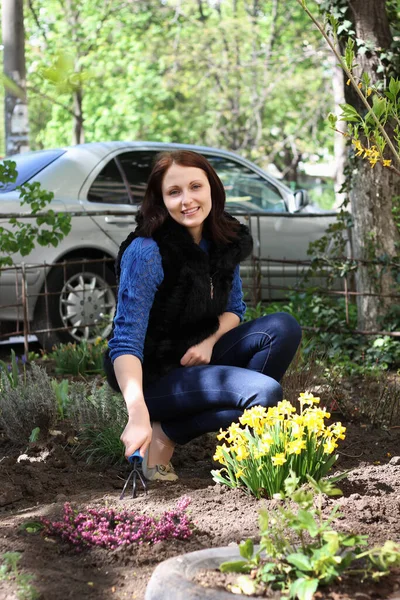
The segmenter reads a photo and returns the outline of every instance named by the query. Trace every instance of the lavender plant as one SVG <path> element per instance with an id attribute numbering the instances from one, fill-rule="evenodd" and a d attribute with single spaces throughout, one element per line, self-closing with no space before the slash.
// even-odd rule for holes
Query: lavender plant
<path id="1" fill-rule="evenodd" d="M 112 508 L 88 509 L 84 512 L 75 511 L 69 503 L 65 503 L 62 521 L 51 521 L 42 517 L 40 521 L 43 535 L 57 538 L 73 547 L 77 553 L 95 546 L 113 550 L 121 546 L 148 543 L 153 544 L 166 540 L 174 539 L 185 540 L 191 537 L 193 530 L 193 525 L 186 513 L 186 509 L 190 503 L 190 497 L 181 497 L 173 509 L 165 512 L 158 518 L 141 514 L 135 511 L 123 511 L 119 512 Z M 35 522 L 35 531 L 37 531 L 37 522 Z"/>

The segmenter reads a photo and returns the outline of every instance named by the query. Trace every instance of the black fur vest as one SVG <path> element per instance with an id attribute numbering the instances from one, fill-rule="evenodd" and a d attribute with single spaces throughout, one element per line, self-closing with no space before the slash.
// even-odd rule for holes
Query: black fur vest
<path id="1" fill-rule="evenodd" d="M 208 254 L 194 242 L 188 230 L 169 217 L 166 221 L 153 235 L 161 255 L 164 278 L 156 293 L 149 317 L 149 321 L 144 345 L 143 380 L 144 387 L 167 373 L 174 368 L 180 367 L 180 360 L 190 347 L 199 343 L 216 332 L 219 326 L 218 317 L 226 310 L 236 265 L 249 256 L 252 250 L 253 242 L 247 226 L 240 224 L 237 240 L 224 245 L 217 245 L 210 241 Z M 108 381 L 112 388 L 119 391 L 113 367 L 107 351 L 105 358 L 104 365 Z M 138 227 L 121 245 L 116 262 L 116 273 L 119 280 L 121 258 L 124 251 L 133 240 L 139 236 Z M 230 219 L 234 219 L 230 215 L 226 215 Z"/>

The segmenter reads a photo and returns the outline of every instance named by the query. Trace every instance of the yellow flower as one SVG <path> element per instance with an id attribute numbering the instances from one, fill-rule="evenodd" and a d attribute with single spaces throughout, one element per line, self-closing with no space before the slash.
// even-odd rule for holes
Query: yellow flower
<path id="1" fill-rule="evenodd" d="M 359 140 L 354 140 L 353 138 L 352 142 L 355 147 L 356 151 L 356 156 L 361 156 L 363 153 L 365 149 L 364 148 Z"/>
<path id="2" fill-rule="evenodd" d="M 346 83 L 347 87 L 348 86 L 351 84 L 351 80 L 349 78 Z"/>
<path id="3" fill-rule="evenodd" d="M 328 454 L 331 454 L 338 446 L 333 438 L 328 438 L 326 442 L 323 444 L 324 452 Z"/>
<path id="4" fill-rule="evenodd" d="M 300 393 L 299 399 L 298 399 L 302 407 L 305 404 L 310 405 L 317 404 L 321 401 L 319 397 L 314 397 L 312 393 L 306 392 L 302 392 L 304 393 Z"/>
<path id="5" fill-rule="evenodd" d="M 263 431 L 266 420 L 267 414 L 266 408 L 258 405 L 251 408 L 252 409 L 247 409 L 239 419 L 240 423 L 243 425 L 247 425 L 255 430 L 255 431 L 259 436 Z"/>
<path id="6" fill-rule="evenodd" d="M 301 450 L 306 448 L 306 440 L 302 439 L 296 439 L 298 440 L 294 440 L 289 443 L 287 448 L 289 454 L 295 454 L 297 455 L 301 453 Z"/>
<path id="7" fill-rule="evenodd" d="M 361 81 L 358 85 L 358 88 L 361 89 L 362 88 L 362 84 Z"/>
<path id="8" fill-rule="evenodd" d="M 225 445 L 227 444 L 223 444 L 220 446 L 216 446 L 216 451 L 213 457 L 214 460 L 221 463 L 222 464 L 226 464 L 226 462 L 225 458 L 223 454 L 223 450 L 229 453 L 230 449 L 230 448 Z"/>
<path id="9" fill-rule="evenodd" d="M 367 98 L 371 95 L 372 91 L 372 89 L 371 88 L 367 88 L 366 95 Z"/>
<path id="10" fill-rule="evenodd" d="M 287 461 L 284 453 L 279 453 L 272 457 L 272 462 L 274 466 L 280 466 L 284 464 Z"/>
<path id="11" fill-rule="evenodd" d="M 346 430 L 346 427 L 342 426 L 341 422 L 337 422 L 332 425 L 331 425 L 329 429 L 332 433 L 333 435 L 337 437 L 337 439 L 341 439 L 341 440 L 345 439 L 345 435 L 344 434 Z"/>
<path id="12" fill-rule="evenodd" d="M 249 457 L 249 452 L 247 448 L 242 444 L 234 447 L 233 448 L 233 449 L 236 453 L 236 457 L 238 461 L 246 460 L 245 459 Z"/>
<path id="13" fill-rule="evenodd" d="M 369 161 L 371 165 L 371 168 L 373 168 L 376 164 L 378 162 L 378 158 L 370 158 Z"/>
<path id="14" fill-rule="evenodd" d="M 227 431 L 223 431 L 222 428 L 221 428 L 218 435 L 217 434 L 217 438 L 219 441 L 223 439 L 226 439 L 226 437 L 228 433 Z"/>
<path id="15" fill-rule="evenodd" d="M 386 167 L 390 167 L 392 162 L 389 158 L 388 160 L 383 160 L 383 166 Z"/>
<path id="16" fill-rule="evenodd" d="M 279 402 L 277 406 L 277 408 L 280 414 L 285 415 L 289 415 L 292 413 L 296 412 L 296 410 L 290 402 L 286 400 L 282 400 L 284 401 Z"/>
<path id="17" fill-rule="evenodd" d="M 235 475 L 237 479 L 241 477 L 243 475 L 244 471 L 244 469 L 241 469 L 235 473 Z"/>
<path id="18" fill-rule="evenodd" d="M 103 339 L 101 336 L 97 336 L 94 342 L 94 343 L 95 346 L 100 345 L 98 344 L 102 343 Z"/>
<path id="19" fill-rule="evenodd" d="M 233 422 L 228 428 L 229 437 L 227 437 L 227 442 L 231 443 L 235 442 L 239 437 L 240 440 L 243 439 L 243 431 L 238 423 Z"/>

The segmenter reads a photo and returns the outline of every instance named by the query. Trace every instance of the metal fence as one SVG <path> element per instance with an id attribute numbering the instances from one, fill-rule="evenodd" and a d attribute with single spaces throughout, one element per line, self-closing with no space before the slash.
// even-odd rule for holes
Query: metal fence
<path id="1" fill-rule="evenodd" d="M 12 336 L 23 336 L 26 354 L 29 348 L 29 336 L 33 334 L 39 336 L 53 332 L 73 332 L 77 325 L 64 322 L 55 327 L 51 304 L 54 312 L 54 298 L 60 306 L 60 291 L 49 284 L 49 279 L 58 271 L 58 280 L 62 288 L 68 284 L 70 265 L 81 265 L 79 271 L 85 276 L 96 266 L 96 272 L 107 284 L 107 288 L 115 294 L 115 279 L 111 281 L 109 275 L 114 262 L 113 258 L 90 258 L 67 260 L 55 264 L 22 262 L 17 265 L 6 267 L 0 267 L 0 341 Z M 246 302 L 253 306 L 262 301 L 285 299 L 291 291 L 305 291 L 304 275 L 310 269 L 311 261 L 268 258 L 261 256 L 260 243 L 258 243 L 250 260 L 246 261 L 241 269 Z M 318 294 L 338 296 L 344 298 L 346 323 L 349 324 L 349 306 L 360 293 L 355 291 L 353 283 L 348 275 L 336 279 L 334 289 L 324 287 L 323 273 L 318 280 L 312 279 L 311 285 L 318 288 Z M 265 214 L 242 214 L 251 226 L 256 228 L 257 239 L 260 240 L 260 221 Z M 99 311 L 97 307 L 96 317 L 79 324 L 80 329 L 87 327 L 91 334 L 99 327 Z M 366 331 L 352 330 L 356 334 L 400 336 L 399 331 Z M 5 295 L 2 280 L 7 275 L 8 298 L 13 298 L 11 302 L 4 302 Z M 33 318 L 40 304 L 42 315 L 40 322 Z M 82 285 L 81 301 L 85 303 L 85 294 L 91 292 Z M 400 303 L 400 294 L 392 294 L 391 298 Z M 33 218 L 26 214 L 10 215 L 21 218 Z M 99 215 L 116 214 L 111 211 L 102 211 Z M 71 213 L 75 216 L 88 216 L 88 213 Z M 364 294 L 384 297 L 377 293 Z M 38 289 L 37 281 L 43 282 Z M 124 211 L 124 216 L 131 214 Z M 98 213 L 90 213 L 91 217 Z M 113 312 L 111 305 L 109 313 Z M 312 330 L 318 328 L 303 328 Z"/>

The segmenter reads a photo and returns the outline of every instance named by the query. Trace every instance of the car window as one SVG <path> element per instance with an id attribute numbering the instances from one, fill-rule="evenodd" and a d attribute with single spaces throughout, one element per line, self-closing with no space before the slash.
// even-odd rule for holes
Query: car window
<path id="1" fill-rule="evenodd" d="M 16 187 L 24 184 L 50 164 L 56 160 L 65 153 L 65 150 L 46 150 L 44 151 L 38 151 L 31 153 L 29 152 L 5 157 L 5 160 L 13 161 L 16 163 L 16 167 L 18 174 L 16 181 L 11 183 L 5 184 L 0 187 L 0 193 L 8 192 L 16 189 Z"/>
<path id="2" fill-rule="evenodd" d="M 122 175 L 118 166 L 113 158 L 102 170 L 96 178 L 91 187 L 88 194 L 88 200 L 92 202 L 120 204 L 130 204 L 130 198 L 126 187 L 123 180 Z"/>
<path id="3" fill-rule="evenodd" d="M 156 151 L 132 151 L 126 153 L 120 154 L 117 158 L 125 174 L 130 186 L 134 204 L 139 204 L 143 201 L 148 179 L 150 175 L 155 157 L 158 152 Z"/>
<path id="4" fill-rule="evenodd" d="M 230 159 L 222 157 L 206 155 L 206 157 L 218 174 L 225 188 L 227 200 L 226 207 L 228 211 L 233 212 L 248 210 L 252 212 L 263 210 L 270 212 L 286 212 L 287 210 L 285 203 L 277 188 L 247 167 Z"/>

